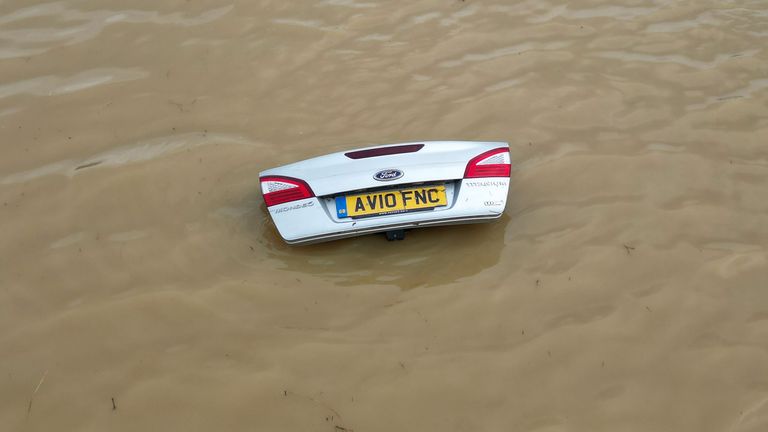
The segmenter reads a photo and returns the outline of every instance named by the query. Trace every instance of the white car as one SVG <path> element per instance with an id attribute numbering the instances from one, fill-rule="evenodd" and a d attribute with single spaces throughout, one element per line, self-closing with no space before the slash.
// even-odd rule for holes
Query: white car
<path id="1" fill-rule="evenodd" d="M 436 141 L 386 145 L 330 154 L 263 171 L 260 175 L 261 191 L 270 215 L 282 238 L 289 244 L 308 244 L 385 231 L 389 240 L 402 239 L 406 229 L 430 226 L 485 222 L 500 218 L 506 206 L 511 167 L 509 145 L 503 142 Z"/>

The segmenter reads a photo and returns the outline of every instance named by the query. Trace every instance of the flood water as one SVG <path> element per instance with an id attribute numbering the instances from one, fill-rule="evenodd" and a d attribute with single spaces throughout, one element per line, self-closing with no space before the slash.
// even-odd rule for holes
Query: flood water
<path id="1" fill-rule="evenodd" d="M 5 0 L 0 11 L 0 431 L 720 431 L 768 431 L 768 3 L 764 1 L 499 1 L 467 0 L 388 2 L 377 0 L 273 1 L 55 1 Z M 494 224 L 411 231 L 405 241 L 388 243 L 380 235 L 305 247 L 285 246 L 271 224 L 258 189 L 258 171 L 316 155 L 374 144 L 440 139 L 509 141 L 513 166 L 507 213 Z"/>

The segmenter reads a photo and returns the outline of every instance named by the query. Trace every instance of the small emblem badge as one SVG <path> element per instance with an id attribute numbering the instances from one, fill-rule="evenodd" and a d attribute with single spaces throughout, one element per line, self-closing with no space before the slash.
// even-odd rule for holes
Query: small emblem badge
<path id="1" fill-rule="evenodd" d="M 388 169 L 377 172 L 373 176 L 374 179 L 380 181 L 390 181 L 395 180 L 400 178 L 404 175 L 403 171 L 396 169 Z"/>

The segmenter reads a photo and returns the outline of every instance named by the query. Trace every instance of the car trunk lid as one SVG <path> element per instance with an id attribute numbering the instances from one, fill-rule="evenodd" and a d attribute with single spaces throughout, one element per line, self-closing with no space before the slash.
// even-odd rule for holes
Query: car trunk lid
<path id="1" fill-rule="evenodd" d="M 507 143 L 497 142 L 440 141 L 438 142 L 418 142 L 370 147 L 344 152 L 340 152 L 313 158 L 264 171 L 260 176 L 285 176 L 303 180 L 308 184 L 317 196 L 335 195 L 356 190 L 417 183 L 442 181 L 459 179 L 463 177 L 467 163 L 474 157 L 486 151 L 501 147 L 508 147 Z"/>

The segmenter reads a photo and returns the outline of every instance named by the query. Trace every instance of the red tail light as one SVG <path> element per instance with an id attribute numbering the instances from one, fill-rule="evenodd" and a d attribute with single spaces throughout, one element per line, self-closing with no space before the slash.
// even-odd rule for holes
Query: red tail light
<path id="1" fill-rule="evenodd" d="M 314 197 L 314 193 L 305 181 L 295 178 L 279 176 L 268 176 L 260 178 L 262 194 L 265 202 L 268 207 L 298 200 Z"/>
<path id="2" fill-rule="evenodd" d="M 504 177 L 509 177 L 511 170 L 510 154 L 508 148 L 498 148 L 483 153 L 470 160 L 466 168 L 464 178 Z"/>

